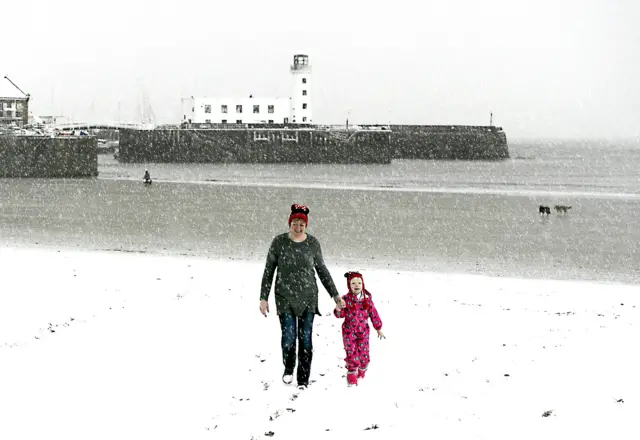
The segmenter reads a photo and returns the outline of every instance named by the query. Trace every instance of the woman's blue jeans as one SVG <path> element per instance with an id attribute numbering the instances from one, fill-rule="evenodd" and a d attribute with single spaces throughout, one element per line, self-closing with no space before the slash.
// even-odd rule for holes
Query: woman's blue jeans
<path id="1" fill-rule="evenodd" d="M 298 342 L 298 360 L 297 379 L 298 385 L 308 385 L 309 381 L 313 351 L 312 340 L 313 323 L 315 315 L 313 310 L 308 309 L 298 317 L 294 315 L 292 311 L 288 310 L 279 315 L 282 334 L 281 345 L 282 345 L 283 363 L 285 367 L 285 374 L 293 374 L 296 362 L 296 335 Z"/>

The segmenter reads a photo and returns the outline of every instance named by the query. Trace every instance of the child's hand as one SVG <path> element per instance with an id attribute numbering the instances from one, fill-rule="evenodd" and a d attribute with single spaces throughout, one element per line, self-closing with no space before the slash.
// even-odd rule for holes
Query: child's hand
<path id="1" fill-rule="evenodd" d="M 383 333 L 381 329 L 379 330 L 377 330 L 378 335 L 379 339 L 386 339 L 386 337 Z"/>

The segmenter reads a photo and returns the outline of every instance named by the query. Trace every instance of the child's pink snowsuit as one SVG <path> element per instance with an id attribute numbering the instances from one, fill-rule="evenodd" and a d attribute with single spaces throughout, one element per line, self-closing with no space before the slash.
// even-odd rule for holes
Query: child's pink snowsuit
<path id="1" fill-rule="evenodd" d="M 382 322 L 373 302 L 371 294 L 365 289 L 363 300 L 358 300 L 357 296 L 350 292 L 343 297 L 345 301 L 345 306 L 342 310 L 334 309 L 334 315 L 338 318 L 345 318 L 342 329 L 344 347 L 346 352 L 346 365 L 349 372 L 356 372 L 359 370 L 366 370 L 370 361 L 369 350 L 369 342 L 370 328 L 367 319 L 371 319 L 374 329 L 378 330 L 382 328 Z"/>

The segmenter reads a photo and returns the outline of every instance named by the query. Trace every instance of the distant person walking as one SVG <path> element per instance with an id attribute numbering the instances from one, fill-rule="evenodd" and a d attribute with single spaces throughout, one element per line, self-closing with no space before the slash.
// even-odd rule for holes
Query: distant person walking
<path id="1" fill-rule="evenodd" d="M 344 308 L 344 301 L 339 294 L 324 262 L 319 241 L 307 232 L 309 210 L 307 206 L 293 204 L 288 222 L 290 231 L 278 235 L 273 239 L 269 248 L 262 280 L 260 299 L 260 311 L 266 317 L 269 311 L 268 301 L 274 275 L 277 269 L 275 288 L 275 301 L 282 334 L 281 343 L 284 371 L 282 379 L 285 384 L 291 384 L 296 363 L 296 335 L 298 342 L 298 358 L 297 379 L 298 387 L 308 387 L 313 353 L 312 336 L 314 316 L 320 314 L 318 307 L 318 289 L 315 276 L 316 271 L 322 284 L 336 303 L 338 309 Z"/>
<path id="2" fill-rule="evenodd" d="M 151 177 L 149 172 L 148 169 L 145 169 L 145 173 L 143 179 L 144 184 L 148 185 L 152 183 Z"/>

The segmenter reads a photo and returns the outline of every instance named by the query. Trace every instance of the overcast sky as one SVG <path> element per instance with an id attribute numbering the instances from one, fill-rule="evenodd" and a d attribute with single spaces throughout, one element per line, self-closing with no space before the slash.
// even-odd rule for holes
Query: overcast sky
<path id="1" fill-rule="evenodd" d="M 494 113 L 494 124 L 503 126 L 510 139 L 538 137 L 589 138 L 640 137 L 640 2 L 636 0 L 541 0 L 336 1 L 308 2 L 253 0 L 203 1 L 79 0 L 21 0 L 1 2 L 3 44 L 0 53 L 0 74 L 5 74 L 32 96 L 32 112 L 39 115 L 58 114 L 81 120 L 141 120 L 140 104 L 148 100 L 158 123 L 177 123 L 181 118 L 181 96 L 235 97 L 254 96 L 290 96 L 290 66 L 294 53 L 308 53 L 313 70 L 312 93 L 315 123 L 343 123 L 349 111 L 353 122 L 417 124 L 488 124 L 490 110 Z"/>

